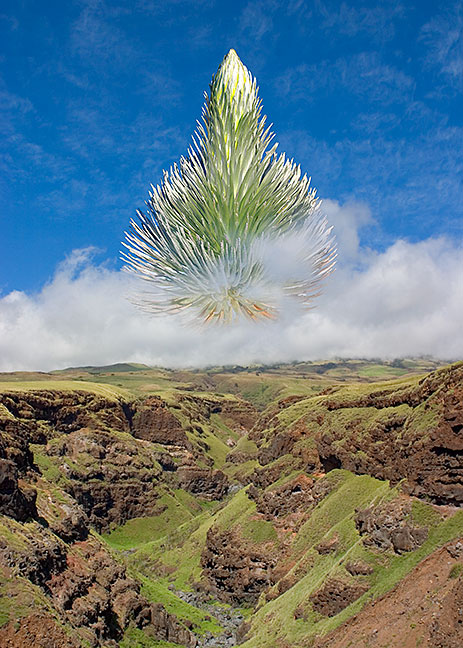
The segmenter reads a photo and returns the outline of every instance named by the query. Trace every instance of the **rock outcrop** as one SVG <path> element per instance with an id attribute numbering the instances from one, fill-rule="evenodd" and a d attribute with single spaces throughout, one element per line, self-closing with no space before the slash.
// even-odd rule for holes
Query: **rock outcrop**
<path id="1" fill-rule="evenodd" d="M 236 530 L 223 530 L 212 528 L 207 533 L 206 545 L 201 556 L 201 565 L 203 569 L 203 576 L 209 587 L 209 592 L 219 600 L 231 604 L 251 604 L 255 603 L 260 593 L 271 584 L 271 571 L 275 564 L 275 556 L 267 555 L 265 548 L 254 546 L 239 535 Z"/>
<path id="2" fill-rule="evenodd" d="M 24 487 L 21 489 L 18 482 L 18 470 L 16 465 L 13 461 L 5 459 L 0 459 L 0 513 L 8 516 L 20 521 L 25 521 L 29 518 L 36 517 L 37 511 L 35 503 L 36 499 L 36 492 L 31 488 Z"/>
<path id="3" fill-rule="evenodd" d="M 428 528 L 415 525 L 408 520 L 411 510 L 411 502 L 402 498 L 358 512 L 355 519 L 356 526 L 362 536 L 365 545 L 373 546 L 383 550 L 392 549 L 397 553 L 412 551 L 421 546 L 428 536 Z"/>
<path id="4" fill-rule="evenodd" d="M 331 617 L 336 615 L 361 596 L 370 588 L 364 583 L 351 583 L 335 579 L 328 579 L 321 588 L 311 595 L 310 599 L 313 609 L 317 612 L 325 616 Z"/>
<path id="5" fill-rule="evenodd" d="M 414 384 L 407 383 L 380 388 L 365 386 L 362 393 L 340 387 L 328 390 L 328 394 L 294 403 L 281 403 L 281 409 L 274 410 L 255 426 L 250 436 L 260 446 L 259 461 L 272 468 L 272 462 L 290 455 L 295 468 L 305 468 L 308 472 L 329 471 L 335 468 L 343 468 L 359 474 L 367 474 L 396 483 L 405 479 L 404 488 L 408 494 L 432 499 L 435 503 L 462 505 L 463 499 L 463 364 L 459 363 L 432 373 Z M 282 410 L 285 415 L 283 419 L 278 418 Z M 295 421 L 291 420 L 293 408 Z"/>
<path id="6" fill-rule="evenodd" d="M 191 493 L 209 500 L 220 500 L 227 494 L 230 484 L 228 478 L 222 471 L 218 470 L 198 468 L 196 465 L 188 465 L 180 467 L 177 471 L 178 486 Z"/>
<path id="7" fill-rule="evenodd" d="M 115 560 L 101 542 L 96 537 L 90 537 L 85 541 L 69 544 L 64 542 L 48 529 L 35 522 L 25 526 L 11 521 L 8 530 L 17 540 L 13 543 L 0 538 L 0 565 L 11 573 L 41 588 L 62 622 L 66 622 L 74 629 L 76 640 L 66 640 L 63 645 L 80 646 L 83 641 L 94 647 L 112 645 L 121 638 L 124 630 L 129 624 L 149 631 L 153 637 L 191 647 L 197 644 L 193 634 L 160 604 L 153 604 L 140 594 L 140 585 L 126 574 L 126 568 Z M 58 641 L 61 635 L 55 623 L 44 613 L 44 609 L 21 619 L 21 627 L 28 627 L 29 646 L 44 645 L 43 629 L 34 621 L 42 615 L 50 629 L 50 641 Z M 14 632 L 10 625 L 0 629 L 1 645 L 22 646 L 22 632 Z"/>
<path id="8" fill-rule="evenodd" d="M 181 446 L 189 450 L 193 449 L 188 439 L 186 433 L 177 417 L 170 411 L 165 401 L 156 395 L 148 398 L 138 404 L 132 419 L 132 433 L 137 438 L 165 445 Z"/>

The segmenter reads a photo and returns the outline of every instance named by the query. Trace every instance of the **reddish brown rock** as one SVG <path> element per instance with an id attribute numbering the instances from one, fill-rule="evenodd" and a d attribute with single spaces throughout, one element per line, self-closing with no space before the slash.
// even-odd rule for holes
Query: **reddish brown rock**
<path id="1" fill-rule="evenodd" d="M 354 561 L 348 561 L 345 565 L 346 570 L 353 576 L 362 575 L 368 575 L 373 573 L 373 567 L 367 563 L 360 560 Z"/>
<path id="2" fill-rule="evenodd" d="M 290 481 L 285 483 L 280 486 L 265 491 L 261 491 L 252 485 L 248 491 L 248 495 L 256 501 L 257 511 L 265 516 L 265 519 L 270 520 L 276 517 L 281 517 L 285 516 L 289 513 L 293 513 L 311 508 L 315 504 L 316 500 L 312 492 L 315 481 L 302 473 Z"/>
<path id="3" fill-rule="evenodd" d="M 134 437 L 165 445 L 171 445 L 180 446 L 191 449 L 191 445 L 188 440 L 186 433 L 177 417 L 172 413 L 168 407 L 167 403 L 157 396 L 153 396 L 144 400 L 141 404 L 137 405 L 135 413 L 132 420 L 132 432 Z"/>
<path id="4" fill-rule="evenodd" d="M 56 619 L 51 616 L 44 613 L 37 613 L 27 617 L 23 618 L 18 622 L 12 622 L 0 627 L 0 645 L 4 648 L 81 648 L 81 642 L 77 639 L 72 637 L 67 634 Z"/>
<path id="5" fill-rule="evenodd" d="M 18 482 L 18 471 L 16 465 L 12 460 L 0 459 L 0 513 L 8 516 L 20 521 L 25 521 L 29 518 L 37 517 L 36 500 L 36 491 L 30 488 L 26 488 L 20 489 Z"/>
<path id="6" fill-rule="evenodd" d="M 205 468 L 200 468 L 195 465 L 188 465 L 180 467 L 177 471 L 177 475 L 179 487 L 184 489 L 191 493 L 210 500 L 220 500 L 227 494 L 229 486 L 229 482 L 227 477 L 222 471 Z"/>
<path id="7" fill-rule="evenodd" d="M 277 487 L 268 489 L 264 491 L 259 489 L 253 484 L 248 488 L 248 495 L 256 501 L 256 509 L 260 513 L 269 521 L 292 514 L 299 513 L 307 514 L 334 488 L 335 484 L 323 479 L 315 480 L 303 473 Z"/>
<path id="8" fill-rule="evenodd" d="M 292 453 L 297 442 L 309 434 L 309 430 L 302 421 L 299 421 L 288 429 L 284 429 L 272 436 L 269 444 L 261 449 L 258 454 L 259 462 L 263 465 L 265 465 L 284 455 Z"/>
<path id="9" fill-rule="evenodd" d="M 202 553 L 201 562 L 203 569 L 203 576 L 207 583 L 210 593 L 221 601 L 232 604 L 250 604 L 255 603 L 261 591 L 271 584 L 271 572 L 277 558 L 267 554 L 263 548 L 257 548 L 245 540 L 234 530 L 227 531 L 211 528 L 207 534 L 206 545 Z"/>
<path id="10" fill-rule="evenodd" d="M 374 507 L 370 507 L 357 513 L 355 520 L 356 526 L 360 534 L 364 536 L 363 541 L 365 545 L 374 546 L 383 550 L 392 549 L 397 553 L 416 550 L 425 541 L 428 535 L 428 528 L 415 526 L 408 519 L 411 509 L 411 501 L 400 498 Z"/>
<path id="11" fill-rule="evenodd" d="M 370 588 L 366 583 L 349 583 L 336 579 L 328 579 L 322 587 L 310 596 L 311 603 L 314 610 L 325 616 L 331 617 L 336 615 L 361 596 Z"/>
<path id="12" fill-rule="evenodd" d="M 332 537 L 323 541 L 316 546 L 316 549 L 319 554 L 324 555 L 335 552 L 338 548 L 339 544 L 339 537 L 336 532 Z"/>

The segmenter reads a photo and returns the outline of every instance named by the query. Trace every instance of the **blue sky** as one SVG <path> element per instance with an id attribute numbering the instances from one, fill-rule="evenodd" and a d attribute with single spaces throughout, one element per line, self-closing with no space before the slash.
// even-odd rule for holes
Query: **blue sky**
<path id="1" fill-rule="evenodd" d="M 442 234 L 460 238 L 463 209 L 463 10 L 460 2 L 352 2 L 252 0 L 248 2 L 199 1 L 67 2 L 2 2 L 0 75 L 1 129 L 1 191 L 3 247 L 0 291 L 37 290 L 52 276 L 57 263 L 75 248 L 97 246 L 116 267 L 122 234 L 137 207 L 143 207 L 150 182 L 157 184 L 164 169 L 186 152 L 211 77 L 229 47 L 233 47 L 258 79 L 265 113 L 273 124 L 279 146 L 308 172 L 320 196 L 344 202 L 363 201 L 370 207 L 375 224 L 362 233 L 372 247 L 383 247 L 399 237 L 415 241 Z"/>
<path id="2" fill-rule="evenodd" d="M 411 262 L 418 269 L 416 294 L 420 294 L 419 277 L 455 277 L 461 263 L 463 194 L 463 7 L 460 1 L 412 1 L 252 0 L 247 1 L 199 0 L 67 1 L 3 0 L 0 11 L 0 200 L 3 243 L 0 270 L 0 332 L 20 331 L 20 319 L 41 312 L 41 327 L 74 298 L 85 312 L 92 283 L 82 281 L 98 268 L 93 285 L 111 274 L 111 291 L 119 280 L 121 239 L 136 208 L 143 208 L 150 184 L 158 184 L 163 171 L 187 152 L 210 80 L 227 51 L 232 47 L 257 78 L 264 109 L 280 147 L 310 175 L 335 225 L 340 243 L 340 263 L 350 261 L 350 278 L 360 267 L 366 271 L 357 282 L 381 281 L 384 292 L 407 283 Z M 454 334 L 435 323 L 436 308 L 444 312 L 436 286 L 436 299 L 429 307 L 429 337 L 414 345 L 419 336 L 412 328 L 409 347 L 378 342 L 378 354 L 437 353 L 449 358 L 463 353 L 463 342 L 445 348 L 432 341 Z M 320 354 L 361 354 L 362 347 L 320 342 Z M 11 356 L 8 366 L 47 366 L 46 361 L 28 349 L 29 356 Z M 461 283 L 448 296 L 449 318 L 458 329 L 456 304 L 462 301 Z M 98 346 L 81 357 L 64 350 L 54 363 L 91 362 Z M 356 321 L 351 340 L 378 325 L 373 310 L 362 325 Z M 391 294 L 386 320 L 398 312 L 396 292 Z M 395 263 L 405 271 L 400 280 L 388 273 Z M 331 315 L 349 326 L 347 310 Z M 54 337 L 73 338 L 73 333 L 64 326 Z M 65 285 L 61 300 L 46 302 Z M 125 358 L 138 355 L 130 345 L 125 346 Z M 154 349 L 150 357 L 169 364 Z M 333 295 L 346 278 L 340 273 Z M 305 354 L 303 345 L 294 349 L 294 356 Z M 411 313 L 400 320 L 406 331 Z M 363 304 L 366 293 L 355 287 Z M 370 295 L 381 289 L 372 282 Z M 112 359 L 109 349 L 101 361 Z M 374 343 L 364 353 L 374 354 Z"/>

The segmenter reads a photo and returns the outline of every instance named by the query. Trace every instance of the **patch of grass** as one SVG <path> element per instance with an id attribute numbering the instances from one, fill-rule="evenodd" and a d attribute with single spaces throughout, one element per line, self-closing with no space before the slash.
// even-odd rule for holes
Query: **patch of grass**
<path id="1" fill-rule="evenodd" d="M 449 577 L 449 578 L 454 579 L 459 578 L 463 573 L 463 563 L 458 563 L 454 565 L 453 565 L 450 572 Z"/>
<path id="2" fill-rule="evenodd" d="M 227 463 L 222 467 L 223 472 L 230 478 L 233 480 L 244 481 L 245 477 L 251 474 L 255 469 L 259 467 L 259 462 L 255 459 L 239 464 Z"/>
<path id="3" fill-rule="evenodd" d="M 374 365 L 365 367 L 359 369 L 358 374 L 361 377 L 377 378 L 381 379 L 394 378 L 399 377 L 405 374 L 409 373 L 408 369 L 381 364 L 376 364 Z"/>
<path id="4" fill-rule="evenodd" d="M 214 462 L 213 468 L 220 468 L 224 465 L 226 456 L 230 451 L 230 449 L 222 439 L 217 436 L 211 426 L 203 425 L 203 433 L 200 438 L 201 441 L 206 443 L 208 447 L 206 454 L 212 458 Z M 198 441 L 197 432 L 187 432 L 188 438 L 194 443 Z"/>
<path id="5" fill-rule="evenodd" d="M 184 648 L 184 646 L 165 641 L 160 641 L 148 636 L 144 631 L 130 626 L 125 632 L 123 637 L 119 644 L 119 648 Z"/>
<path id="6" fill-rule="evenodd" d="M 33 453 L 34 459 L 34 463 L 39 467 L 40 471 L 45 479 L 51 482 L 62 482 L 67 480 L 56 464 L 54 459 L 44 453 L 44 445 L 31 445 L 30 447 Z"/>
<path id="7" fill-rule="evenodd" d="M 433 407 L 429 407 L 429 402 L 424 402 L 414 408 L 409 419 L 408 425 L 420 436 L 425 437 L 435 428 L 439 419 L 439 414 L 437 405 L 435 402 Z"/>
<path id="8" fill-rule="evenodd" d="M 257 544 L 272 541 L 277 539 L 277 535 L 272 523 L 264 520 L 254 520 L 252 519 L 242 526 L 242 536 Z"/>
<path id="9" fill-rule="evenodd" d="M 209 419 L 214 432 L 222 441 L 226 441 L 230 438 L 236 441 L 240 438 L 239 433 L 232 429 L 222 420 L 221 415 L 216 413 L 212 413 Z M 227 449 L 230 451 L 230 448 Z"/>
<path id="10" fill-rule="evenodd" d="M 146 578 L 142 576 L 140 579 L 142 583 L 142 588 L 141 592 L 149 601 L 162 603 L 168 612 L 177 616 L 181 622 L 183 620 L 188 620 L 194 623 L 198 627 L 194 630 L 200 634 L 208 632 L 215 634 L 219 634 L 222 630 L 221 626 L 214 620 L 205 620 L 208 613 L 193 606 L 182 600 L 168 589 L 168 584 L 167 579 L 160 579 L 156 581 Z"/>
<path id="11" fill-rule="evenodd" d="M 89 381 L 69 380 L 41 380 L 39 381 L 17 381 L 13 382 L 5 381 L 0 381 L 0 392 L 14 391 L 45 390 L 70 391 L 82 391 L 96 394 L 112 400 L 128 399 L 131 395 L 125 390 L 114 386 L 110 386 L 98 383 L 93 383 Z"/>
<path id="12" fill-rule="evenodd" d="M 256 443 L 248 438 L 248 436 L 242 436 L 239 440 L 234 449 L 234 450 L 253 456 L 257 456 L 258 450 Z"/>
<path id="13" fill-rule="evenodd" d="M 418 526 L 435 527 L 441 522 L 442 518 L 441 514 L 430 504 L 423 501 L 414 499 L 412 503 L 411 515 L 410 516 L 412 523 Z"/>
<path id="14" fill-rule="evenodd" d="M 167 507 L 161 513 L 155 516 L 136 518 L 130 520 L 123 525 L 103 535 L 104 540 L 112 547 L 118 549 L 132 549 L 164 537 L 190 519 L 198 512 L 196 505 L 190 508 L 191 501 L 187 494 L 176 496 L 165 492 L 158 500 L 158 507 Z"/>

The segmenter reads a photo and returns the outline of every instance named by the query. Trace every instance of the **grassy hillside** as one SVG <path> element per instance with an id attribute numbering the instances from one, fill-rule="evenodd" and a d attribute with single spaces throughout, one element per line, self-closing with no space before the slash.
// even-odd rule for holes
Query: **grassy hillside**
<path id="1" fill-rule="evenodd" d="M 203 371 L 171 371 L 126 363 L 111 366 L 70 368 L 48 374 L 20 372 L 0 375 L 0 644 L 19 646 L 23 632 L 39 646 L 51 639 L 64 648 L 118 645 L 124 648 L 208 647 L 242 645 L 246 648 L 325 648 L 334 640 L 339 646 L 351 620 L 371 613 L 373 601 L 393 600 L 403 583 L 411 583 L 416 570 L 445 554 L 445 574 L 432 593 L 458 610 L 459 583 L 463 581 L 463 551 L 459 554 L 457 539 L 463 540 L 463 468 L 461 438 L 463 391 L 463 362 L 439 369 L 431 360 L 404 360 L 387 363 L 354 360 L 254 367 L 218 367 Z M 456 617 L 441 623 L 435 618 L 422 628 L 422 643 L 438 631 L 452 641 Z M 388 648 L 404 648 L 395 638 Z M 371 648 L 385 648 L 372 637 Z"/>

